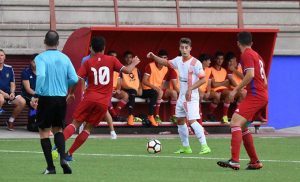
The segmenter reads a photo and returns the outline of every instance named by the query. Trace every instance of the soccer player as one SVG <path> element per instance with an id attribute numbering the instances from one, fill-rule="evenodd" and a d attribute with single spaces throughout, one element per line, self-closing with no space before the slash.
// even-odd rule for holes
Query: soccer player
<path id="1" fill-rule="evenodd" d="M 250 161 L 246 169 L 259 169 L 263 167 L 263 165 L 258 159 L 254 145 L 253 140 L 251 133 L 248 129 L 248 127 L 254 116 L 256 112 L 263 108 L 267 105 L 268 101 L 267 78 L 264 69 L 264 64 L 262 59 L 260 55 L 251 48 L 252 44 L 252 36 L 250 32 L 240 32 L 237 36 L 237 44 L 241 52 L 241 64 L 245 75 L 241 83 L 234 88 L 230 95 L 230 100 L 233 100 L 236 94 L 239 92 L 246 86 L 247 94 L 244 100 L 240 104 L 236 110 L 232 117 L 231 124 L 231 159 L 227 161 L 218 161 L 217 163 L 219 166 L 227 168 L 228 167 L 236 170 L 240 170 L 240 148 L 242 141 L 249 157 L 250 157 Z"/>
<path id="2" fill-rule="evenodd" d="M 79 81 L 74 68 L 70 60 L 66 55 L 59 51 L 57 49 L 59 42 L 59 34 L 55 31 L 51 30 L 46 33 L 44 42 L 46 47 L 46 51 L 42 52 L 35 58 L 36 70 L 36 82 L 35 95 L 31 101 L 31 105 L 33 108 L 37 108 L 37 119 L 39 130 L 41 146 L 47 163 L 47 167 L 43 174 L 55 174 L 56 172 L 51 153 L 51 142 L 49 138 L 49 132 L 52 128 L 54 135 L 54 142 L 60 155 L 60 164 L 63 169 L 64 174 L 71 174 L 72 170 L 65 159 L 65 143 L 64 136 L 62 132 L 62 129 L 65 123 L 66 107 L 67 107 L 66 98 L 68 91 L 67 89 Z"/>
<path id="3" fill-rule="evenodd" d="M 16 106 L 14 109 L 12 114 L 6 123 L 7 124 L 7 128 L 9 131 L 13 131 L 15 118 L 20 114 L 24 107 L 25 107 L 26 103 L 24 99 L 21 95 L 16 95 L 15 92 L 16 87 L 15 82 L 15 77 L 13 69 L 11 66 L 4 64 L 6 57 L 4 50 L 0 49 L 0 114 L 4 112 L 3 108 L 2 107 L 6 101 L 8 104 L 12 104 Z"/>
<path id="4" fill-rule="evenodd" d="M 77 136 L 74 142 L 68 151 L 68 155 L 67 159 L 72 161 L 72 155 L 86 140 L 89 137 L 91 129 L 95 126 L 97 126 L 100 120 L 104 117 L 107 112 L 109 103 L 110 103 L 112 95 L 113 84 L 112 79 L 114 71 L 120 72 L 131 73 L 135 66 L 141 61 L 136 57 L 133 59 L 131 64 L 127 66 L 123 66 L 118 59 L 112 56 L 104 55 L 105 47 L 105 39 L 102 37 L 96 37 L 91 40 L 91 52 L 95 55 L 85 62 L 80 68 L 78 72 L 78 77 L 84 80 L 88 78 L 88 86 L 84 95 L 84 97 L 77 107 L 73 115 L 73 119 L 72 124 L 70 124 L 65 128 L 64 133 L 65 140 L 69 139 L 75 132 L 78 127 L 85 121 L 86 125 L 84 126 L 84 130 Z M 70 92 L 67 100 L 72 101 L 70 100 L 75 98 L 74 94 L 75 88 L 74 86 Z"/>
<path id="5" fill-rule="evenodd" d="M 215 60 L 212 68 L 211 69 L 211 77 L 212 75 L 211 82 L 213 92 L 210 93 L 214 95 L 214 97 L 213 101 L 210 105 L 209 108 L 209 112 L 208 116 L 209 120 L 215 120 L 213 114 L 213 113 L 217 107 L 220 101 L 223 101 L 223 114 L 222 121 L 224 124 L 228 124 L 228 111 L 230 104 L 229 98 L 229 94 L 230 92 L 228 88 L 229 84 L 229 80 L 227 78 L 227 73 L 225 69 L 222 66 L 224 59 L 224 55 L 223 53 L 218 51 L 215 55 Z"/>
<path id="6" fill-rule="evenodd" d="M 178 70 L 180 79 L 180 91 L 176 106 L 176 116 L 178 120 L 177 124 L 178 126 L 178 132 L 182 143 L 182 147 L 178 151 L 174 152 L 178 154 L 183 153 L 187 154 L 193 152 L 189 144 L 189 135 L 188 128 L 186 124 L 187 119 L 194 131 L 196 136 L 201 144 L 201 149 L 200 154 L 206 154 L 211 152 L 211 149 L 208 147 L 204 133 L 204 129 L 196 120 L 200 118 L 199 109 L 199 94 L 198 90 L 199 86 L 205 82 L 205 74 L 201 63 L 197 59 L 190 55 L 192 41 L 188 38 L 181 38 L 179 42 L 179 49 L 182 56 L 179 56 L 169 61 L 161 58 L 150 52 L 147 55 L 147 57 L 153 59 L 158 63 L 167 66 L 171 67 Z"/>

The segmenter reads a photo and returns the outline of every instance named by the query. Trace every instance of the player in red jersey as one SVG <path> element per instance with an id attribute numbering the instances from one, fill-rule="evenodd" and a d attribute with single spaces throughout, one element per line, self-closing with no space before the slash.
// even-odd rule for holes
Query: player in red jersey
<path id="1" fill-rule="evenodd" d="M 112 56 L 104 55 L 105 45 L 105 39 L 102 37 L 94 37 L 91 42 L 91 50 L 94 56 L 88 60 L 82 65 L 77 73 L 79 78 L 84 79 L 82 80 L 88 79 L 88 86 L 84 95 L 84 97 L 77 107 L 73 115 L 73 122 L 64 129 L 64 136 L 66 141 L 69 138 L 74 134 L 76 130 L 82 123 L 82 122 L 86 121 L 86 125 L 84 126 L 84 130 L 77 136 L 72 146 L 68 151 L 68 155 L 66 160 L 71 161 L 72 159 L 72 155 L 86 140 L 89 137 L 91 129 L 95 126 L 97 126 L 99 122 L 105 115 L 108 109 L 109 104 L 111 100 L 113 88 L 113 72 L 115 71 L 119 72 L 130 73 L 140 61 L 136 56 L 130 65 L 124 66 L 120 63 L 118 59 Z M 71 91 L 66 101 L 70 101 L 76 97 L 74 95 L 75 87 L 71 89 Z"/>
<path id="2" fill-rule="evenodd" d="M 249 122 L 253 120 L 254 115 L 261 109 L 267 105 L 268 101 L 267 78 L 264 69 L 264 64 L 260 55 L 251 48 L 252 44 L 252 37 L 251 33 L 247 32 L 241 32 L 237 35 L 238 39 L 237 45 L 241 51 L 241 63 L 243 70 L 245 76 L 240 84 L 234 88 L 229 97 L 232 102 L 235 96 L 242 88 L 246 86 L 247 94 L 244 100 L 240 104 L 236 110 L 232 117 L 231 124 L 231 132 L 232 136 L 231 143 L 231 159 L 227 161 L 218 161 L 217 163 L 219 166 L 227 168 L 227 167 L 231 168 L 235 170 L 239 170 L 240 166 L 239 162 L 240 152 L 240 148 L 242 141 L 249 157 L 250 157 L 250 163 L 248 163 L 248 167 L 245 169 L 259 169 L 263 167 L 262 163 L 258 159 L 254 145 L 253 140 L 251 133 L 248 129 Z"/>

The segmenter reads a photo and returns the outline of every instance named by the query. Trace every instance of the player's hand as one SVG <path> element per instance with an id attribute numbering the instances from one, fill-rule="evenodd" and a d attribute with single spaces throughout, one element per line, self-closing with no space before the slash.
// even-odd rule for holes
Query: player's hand
<path id="1" fill-rule="evenodd" d="M 152 52 L 150 52 L 147 54 L 147 58 L 151 59 L 154 55 Z"/>
<path id="2" fill-rule="evenodd" d="M 140 59 L 136 56 L 135 56 L 132 61 L 132 62 L 135 66 L 139 64 L 140 63 Z"/>
<path id="3" fill-rule="evenodd" d="M 154 86 L 153 88 L 159 95 L 160 91 L 161 93 L 162 91 L 163 90 L 158 87 Z"/>
<path id="4" fill-rule="evenodd" d="M 10 95 L 4 92 L 3 94 L 2 92 L 2 94 L 5 100 L 6 99 L 10 99 Z"/>
<path id="5" fill-rule="evenodd" d="M 35 108 L 33 109 L 37 110 L 38 102 L 39 99 L 38 98 L 34 98 L 34 96 L 31 100 L 30 104 L 32 108 Z"/>
<path id="6" fill-rule="evenodd" d="M 68 95 L 66 100 L 67 104 L 69 104 L 75 100 L 75 95 L 74 94 L 70 94 Z"/>
<path id="7" fill-rule="evenodd" d="M 235 95 L 237 94 L 237 90 L 235 89 L 231 91 L 229 95 L 229 100 L 230 102 L 234 102 Z"/>
<path id="8" fill-rule="evenodd" d="M 191 89 L 188 89 L 186 92 L 185 98 L 186 96 L 186 101 L 191 101 L 191 97 L 192 91 Z"/>
<path id="9" fill-rule="evenodd" d="M 229 66 L 228 69 L 233 72 L 236 70 L 234 66 Z"/>
<path id="10" fill-rule="evenodd" d="M 208 100 L 210 95 L 210 92 L 206 92 L 208 93 L 205 93 L 203 98 L 205 99 L 203 100 Z"/>
<path id="11" fill-rule="evenodd" d="M 121 90 L 116 90 L 116 94 L 121 94 Z"/>
<path id="12" fill-rule="evenodd" d="M 10 101 L 11 100 L 14 100 L 15 98 L 15 93 L 11 93 L 9 96 Z"/>

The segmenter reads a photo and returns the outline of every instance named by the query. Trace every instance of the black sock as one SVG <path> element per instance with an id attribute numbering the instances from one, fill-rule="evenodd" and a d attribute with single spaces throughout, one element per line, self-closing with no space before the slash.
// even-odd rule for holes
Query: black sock
<path id="1" fill-rule="evenodd" d="M 45 138 L 40 140 L 42 148 L 47 164 L 47 168 L 48 170 L 52 170 L 55 169 L 53 162 L 51 151 L 52 148 L 50 139 L 49 138 Z"/>
<path id="2" fill-rule="evenodd" d="M 57 132 L 54 136 L 54 141 L 57 148 L 58 153 L 60 154 L 60 159 L 62 159 L 60 160 L 65 159 L 65 143 L 64 136 L 62 132 Z"/>

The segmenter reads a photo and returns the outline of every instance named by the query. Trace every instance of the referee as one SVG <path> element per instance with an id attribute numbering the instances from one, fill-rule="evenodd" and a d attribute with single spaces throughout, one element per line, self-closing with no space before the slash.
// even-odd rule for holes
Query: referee
<path id="1" fill-rule="evenodd" d="M 46 47 L 46 51 L 42 52 L 35 58 L 36 68 L 36 81 L 35 96 L 31 102 L 32 107 L 37 108 L 37 121 L 39 129 L 40 139 L 42 149 L 47 163 L 47 167 L 43 173 L 44 174 L 56 174 L 56 172 L 51 153 L 52 146 L 49 137 L 49 132 L 51 129 L 54 134 L 54 142 L 60 155 L 60 164 L 63 170 L 64 174 L 71 174 L 72 170 L 65 159 L 65 142 L 62 130 L 66 113 L 66 97 L 68 92 L 68 88 L 78 82 L 78 78 L 74 68 L 69 58 L 61 52 L 57 50 L 57 48 L 59 41 L 59 36 L 57 32 L 50 30 L 45 36 L 44 43 Z"/>

